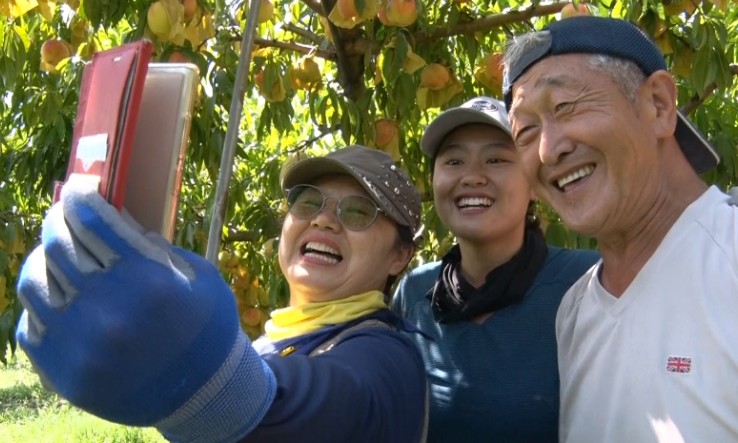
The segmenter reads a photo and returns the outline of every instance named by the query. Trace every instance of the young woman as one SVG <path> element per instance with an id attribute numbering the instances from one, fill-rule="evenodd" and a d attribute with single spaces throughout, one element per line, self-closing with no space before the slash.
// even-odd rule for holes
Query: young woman
<path id="1" fill-rule="evenodd" d="M 595 252 L 573 251 L 547 246 L 533 210 L 534 196 L 523 174 L 511 136 L 504 103 L 485 97 L 478 97 L 439 115 L 428 127 L 421 142 L 422 150 L 432 159 L 434 203 L 438 216 L 456 237 L 457 243 L 440 261 L 424 265 L 410 272 L 400 283 L 393 302 L 393 309 L 427 334 L 414 336 L 425 363 L 431 396 L 428 442 L 462 441 L 467 442 L 557 442 L 559 391 L 554 323 L 559 302 L 566 291 L 598 258 Z"/>
<path id="2" fill-rule="evenodd" d="M 303 160 L 286 173 L 283 184 L 289 207 L 280 239 L 279 262 L 290 288 L 290 306 L 276 311 L 266 326 L 266 336 L 251 344 L 239 326 L 234 297 L 214 266 L 204 259 L 142 232 L 99 197 L 94 186 L 70 181 L 44 221 L 42 243 L 23 265 L 18 292 L 25 308 L 16 336 L 46 385 L 83 409 L 109 420 L 132 425 L 155 426 L 168 439 L 179 442 L 288 441 L 355 442 L 415 442 L 424 441 L 426 390 L 423 362 L 413 342 L 402 331 L 410 329 L 385 306 L 386 289 L 409 262 L 414 251 L 412 238 L 419 225 L 420 197 L 405 174 L 381 151 L 355 146 L 318 158 Z"/>

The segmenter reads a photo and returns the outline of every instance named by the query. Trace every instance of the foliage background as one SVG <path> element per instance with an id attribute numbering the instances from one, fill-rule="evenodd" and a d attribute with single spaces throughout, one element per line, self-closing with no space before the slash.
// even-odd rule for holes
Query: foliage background
<path id="1" fill-rule="evenodd" d="M 501 52 L 509 36 L 542 27 L 559 16 L 568 2 L 542 2 L 526 0 L 411 0 L 419 16 L 407 26 L 384 25 L 372 12 L 390 0 L 355 0 L 352 4 L 366 16 L 346 26 L 346 16 L 331 15 L 336 0 L 263 1 L 261 8 L 267 20 L 260 24 L 248 76 L 223 230 L 220 268 L 231 283 L 241 309 L 244 328 L 253 336 L 259 333 L 272 308 L 284 305 L 288 296 L 274 257 L 283 209 L 279 184 L 280 167 L 306 154 L 324 153 L 342 145 L 359 143 L 387 150 L 407 169 L 424 195 L 424 231 L 416 264 L 435 259 L 453 243 L 447 230 L 439 223 L 430 206 L 428 163 L 418 146 L 425 124 L 441 111 L 476 95 L 500 96 L 498 80 L 485 64 L 490 56 Z M 64 178 L 76 112 L 81 71 L 94 52 L 146 37 L 155 42 L 154 61 L 189 61 L 200 67 L 201 83 L 188 148 L 175 242 L 204 254 L 227 125 L 245 17 L 245 0 L 196 0 L 196 12 L 186 20 L 181 0 L 159 0 L 168 12 L 169 33 L 154 34 L 149 25 L 151 0 L 0 0 L 0 276 L 0 362 L 15 349 L 13 330 L 21 311 L 14 289 L 21 261 L 37 242 L 42 216 L 49 207 L 53 181 Z M 735 79 L 737 73 L 738 11 L 735 0 L 593 0 L 585 6 L 590 14 L 628 18 L 642 26 L 658 42 L 678 80 L 679 103 L 719 150 L 723 159 L 718 168 L 703 177 L 725 189 L 738 183 L 738 90 Z M 541 215 L 549 242 L 570 247 L 593 247 L 593 242 L 566 230 L 554 213 L 542 206 Z M 68 41 L 71 56 L 50 67 L 42 63 L 41 46 L 50 38 Z M 447 67 L 452 79 L 437 91 L 430 90 L 422 80 L 423 65 L 435 62 Z M 380 120 L 389 122 L 390 134 L 374 128 Z"/>

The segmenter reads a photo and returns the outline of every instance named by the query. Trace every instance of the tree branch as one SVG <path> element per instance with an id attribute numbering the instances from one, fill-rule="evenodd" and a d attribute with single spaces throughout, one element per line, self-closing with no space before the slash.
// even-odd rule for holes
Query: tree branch
<path id="1" fill-rule="evenodd" d="M 339 129 L 337 126 L 333 126 L 324 130 L 324 131 L 317 135 L 298 144 L 295 148 L 287 150 L 290 152 L 295 152 L 300 151 L 306 148 L 311 145 L 318 140 L 326 136 L 335 132 Z"/>
<path id="2" fill-rule="evenodd" d="M 279 218 L 274 217 L 270 217 L 259 230 L 255 231 L 248 230 L 240 231 L 230 227 L 227 228 L 227 233 L 224 237 L 222 243 L 246 242 L 253 242 L 257 241 L 261 238 L 270 238 L 278 235 L 281 230 L 282 222 Z"/>
<path id="3" fill-rule="evenodd" d="M 681 107 L 680 111 L 685 115 L 689 115 L 695 110 L 714 92 L 717 87 L 717 83 L 713 82 L 705 88 L 705 90 L 700 94 L 696 94 L 690 98 L 690 99 L 686 104 Z M 730 64 L 729 68 L 733 76 L 738 76 L 738 64 Z"/>
<path id="4" fill-rule="evenodd" d="M 365 88 L 362 78 L 364 71 L 364 53 L 357 54 L 348 51 L 348 47 L 352 46 L 357 40 L 361 40 L 365 39 L 363 27 L 358 26 L 351 29 L 340 28 L 328 19 L 328 24 L 333 40 L 335 51 L 338 77 L 337 79 L 343 90 L 343 95 L 353 101 L 355 101 L 365 92 Z M 336 4 L 336 0 L 320 0 L 324 17 L 328 16 L 330 12 Z"/>
<path id="5" fill-rule="evenodd" d="M 558 12 L 570 1 L 562 1 L 544 5 L 534 5 L 525 9 L 487 16 L 468 22 L 459 23 L 451 28 L 442 25 L 434 26 L 423 32 L 414 35 L 410 37 L 418 44 L 451 36 L 467 34 L 488 30 L 497 27 L 527 20 L 533 17 L 550 15 Z M 334 44 L 335 51 L 324 50 L 297 43 L 289 43 L 270 39 L 256 38 L 255 42 L 261 46 L 276 47 L 306 54 L 312 51 L 318 56 L 329 60 L 336 61 L 341 65 L 345 65 L 344 59 L 364 55 L 370 48 L 370 42 L 366 38 L 356 35 L 344 40 L 343 34 L 348 31 L 336 27 L 329 23 L 335 39 L 338 38 L 341 44 Z M 320 37 L 308 31 L 286 22 L 283 28 L 317 44 L 322 44 Z M 307 6 L 321 16 L 326 15 L 325 8 L 332 6 L 330 0 L 325 6 L 318 0 L 302 0 Z"/>
<path id="6" fill-rule="evenodd" d="M 361 37 L 347 43 L 345 49 L 347 56 L 362 56 L 368 52 L 371 46 L 370 41 L 371 40 Z"/>
<path id="7" fill-rule="evenodd" d="M 283 23 L 282 28 L 299 36 L 302 37 L 316 45 L 320 45 L 323 43 L 323 39 L 308 30 L 302 28 L 290 23 Z"/>
<path id="8" fill-rule="evenodd" d="M 431 40 L 436 40 L 451 36 L 466 34 L 470 34 L 482 31 L 486 31 L 496 27 L 523 21 L 533 17 L 544 16 L 557 13 L 570 1 L 564 1 L 543 5 L 534 5 L 524 9 L 482 17 L 468 22 L 458 23 L 452 28 L 442 25 L 438 26 L 434 26 L 423 32 L 414 35 L 415 42 L 419 44 Z"/>
<path id="9" fill-rule="evenodd" d="M 281 41 L 256 37 L 254 42 L 261 47 L 274 47 L 294 51 L 300 53 L 307 54 L 312 53 L 319 57 L 330 60 L 336 60 L 336 52 L 328 51 L 311 46 L 298 43 L 283 42 Z"/>
<path id="10" fill-rule="evenodd" d="M 236 231 L 228 227 L 228 233 L 223 240 L 223 243 L 246 242 L 252 242 L 256 241 L 259 237 L 257 232 L 251 231 Z"/>

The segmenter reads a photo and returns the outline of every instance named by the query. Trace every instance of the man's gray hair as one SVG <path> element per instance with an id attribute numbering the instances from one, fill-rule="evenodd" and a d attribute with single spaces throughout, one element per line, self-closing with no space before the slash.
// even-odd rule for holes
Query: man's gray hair
<path id="1" fill-rule="evenodd" d="M 587 59 L 588 64 L 595 70 L 603 72 L 611 78 L 630 102 L 635 103 L 637 99 L 637 90 L 646 77 L 642 70 L 634 62 L 613 56 L 598 54 L 590 54 Z"/>
<path id="2" fill-rule="evenodd" d="M 616 83 L 621 91 L 633 104 L 636 100 L 638 87 L 646 77 L 642 70 L 632 61 L 604 54 L 587 54 L 587 62 L 590 67 L 607 75 Z M 526 33 L 516 37 L 509 42 L 505 51 L 503 61 L 506 79 L 509 67 L 517 65 L 529 52 L 539 48 L 551 46 L 551 34 L 547 31 L 539 31 Z"/>
<path id="3" fill-rule="evenodd" d="M 531 32 L 517 36 L 510 40 L 507 44 L 504 52 L 503 61 L 505 76 L 506 79 L 508 77 L 507 73 L 510 66 L 515 66 L 519 64 L 523 56 L 527 54 L 531 51 L 537 48 L 551 46 L 551 34 L 547 31 L 540 31 L 536 32 Z"/>

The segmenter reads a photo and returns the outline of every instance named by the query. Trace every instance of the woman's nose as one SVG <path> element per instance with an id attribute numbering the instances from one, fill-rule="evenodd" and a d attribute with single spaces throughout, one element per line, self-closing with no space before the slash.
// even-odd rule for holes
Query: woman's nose
<path id="1" fill-rule="evenodd" d="M 463 185 L 468 186 L 483 186 L 488 183 L 488 179 L 481 165 L 474 165 L 466 170 L 461 180 Z"/>
<path id="2" fill-rule="evenodd" d="M 311 226 L 317 227 L 323 229 L 329 229 L 335 231 L 341 230 L 341 225 L 337 213 L 337 203 L 331 199 L 326 199 L 323 208 L 311 218 Z"/>

